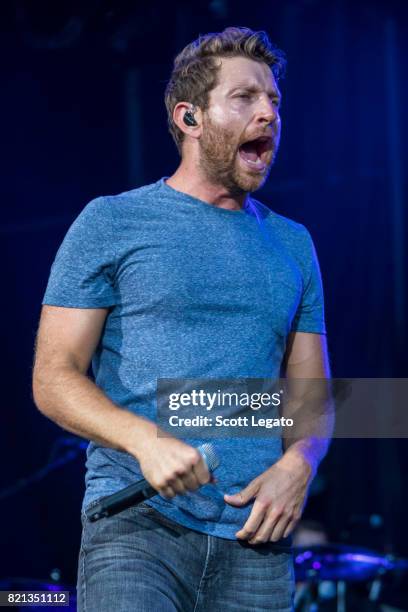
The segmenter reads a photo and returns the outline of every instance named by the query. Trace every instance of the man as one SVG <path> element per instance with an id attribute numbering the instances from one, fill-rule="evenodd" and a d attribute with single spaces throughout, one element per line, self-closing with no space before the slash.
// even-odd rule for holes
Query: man
<path id="1" fill-rule="evenodd" d="M 281 438 L 232 438 L 213 442 L 220 461 L 213 482 L 196 445 L 189 441 L 159 436 L 154 414 L 157 378 L 275 378 L 284 367 L 287 378 L 310 379 L 329 377 L 320 272 L 312 240 L 305 227 L 273 212 L 249 195 L 264 184 L 278 148 L 280 133 L 278 80 L 285 62 L 264 33 L 242 28 L 227 28 L 224 32 L 200 37 L 179 53 L 165 94 L 170 128 L 181 156 L 181 164 L 172 176 L 119 195 L 98 198 L 87 205 L 69 229 L 53 263 L 45 296 L 36 346 L 33 386 L 34 401 L 42 412 L 65 429 L 91 440 L 87 453 L 86 491 L 82 511 L 83 530 L 78 568 L 78 609 L 87 611 L 204 610 L 291 610 L 294 590 L 290 535 L 301 515 L 310 481 L 327 449 L 327 440 L 307 437 L 287 443 L 283 452 Z M 84 513 L 102 498 L 144 477 L 160 493 L 142 504 L 91 524 Z M 86 376 L 91 359 L 96 383 Z"/>

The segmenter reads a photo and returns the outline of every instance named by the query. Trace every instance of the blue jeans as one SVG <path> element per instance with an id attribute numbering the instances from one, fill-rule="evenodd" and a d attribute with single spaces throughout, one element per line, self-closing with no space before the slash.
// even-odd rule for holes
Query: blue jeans
<path id="1" fill-rule="evenodd" d="M 293 556 L 290 548 L 279 548 L 273 542 L 251 545 L 244 541 L 219 538 L 189 529 L 174 522 L 143 502 L 111 517 L 91 523 L 83 512 L 81 516 L 83 527 L 79 557 L 77 590 L 78 612 L 204 612 L 250 612 L 267 611 L 292 612 L 294 592 Z"/>

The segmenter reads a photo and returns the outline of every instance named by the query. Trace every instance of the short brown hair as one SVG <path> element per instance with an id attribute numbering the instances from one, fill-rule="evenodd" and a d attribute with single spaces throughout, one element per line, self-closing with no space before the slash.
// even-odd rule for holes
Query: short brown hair
<path id="1" fill-rule="evenodd" d="M 174 108 L 178 102 L 187 101 L 196 106 L 200 107 L 202 111 L 207 110 L 209 101 L 209 93 L 217 84 L 217 79 L 220 66 L 215 60 L 219 58 L 242 56 L 265 63 L 270 67 L 276 80 L 283 76 L 286 65 L 286 60 L 283 52 L 272 44 L 266 32 L 262 31 L 256 31 L 243 27 L 228 27 L 223 32 L 200 35 L 197 39 L 186 46 L 175 58 L 172 72 L 165 91 L 165 103 L 167 111 L 169 130 L 181 155 L 184 134 L 175 123 L 173 119 Z"/>

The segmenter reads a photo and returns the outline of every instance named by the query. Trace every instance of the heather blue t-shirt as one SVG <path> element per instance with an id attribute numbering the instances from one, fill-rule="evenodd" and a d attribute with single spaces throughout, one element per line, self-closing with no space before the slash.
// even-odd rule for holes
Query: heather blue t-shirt
<path id="1" fill-rule="evenodd" d="M 275 213 L 252 197 L 244 209 L 235 211 L 220 208 L 169 187 L 165 177 L 152 184 L 113 196 L 99 197 L 88 203 L 69 228 L 53 262 L 42 304 L 76 308 L 109 308 L 101 339 L 92 359 L 92 367 L 96 384 L 118 405 L 152 420 L 156 419 L 156 387 L 158 378 L 278 378 L 289 331 L 325 333 L 323 295 L 319 266 L 310 233 L 304 226 Z M 235 533 L 243 526 L 253 506 L 253 501 L 244 507 L 234 507 L 224 502 L 223 495 L 236 493 L 278 460 L 283 451 L 280 437 L 232 438 L 212 440 L 221 465 L 214 472 L 217 482 L 168 500 L 158 494 L 147 502 L 172 520 L 195 530 L 228 539 L 236 539 Z M 84 510 L 93 502 L 142 478 L 138 461 L 127 453 L 103 447 L 91 442 L 87 450 Z M 183 440 L 198 447 L 200 439 Z"/>

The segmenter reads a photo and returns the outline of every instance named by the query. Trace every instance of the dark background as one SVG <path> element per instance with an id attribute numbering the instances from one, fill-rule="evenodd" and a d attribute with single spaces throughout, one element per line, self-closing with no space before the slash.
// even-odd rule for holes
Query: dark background
<path id="1" fill-rule="evenodd" d="M 31 373 L 34 341 L 50 266 L 69 225 L 92 197 L 125 191 L 172 174 L 179 162 L 176 149 L 167 130 L 163 93 L 175 54 L 200 34 L 235 25 L 265 30 L 288 57 L 287 77 L 279 83 L 283 93 L 281 149 L 267 185 L 256 196 L 275 211 L 306 225 L 314 237 L 323 275 L 330 356 L 333 377 L 406 377 L 406 272 L 407 116 L 408 98 L 406 73 L 408 36 L 406 3 L 335 0 L 174 2 L 70 1 L 56 2 L 3 2 L 1 9 L 1 188 L 2 308 L 2 406 L 0 444 L 0 489 L 5 489 L 47 464 L 54 442 L 65 433 L 38 412 L 31 397 Z M 304 516 L 323 522 L 332 541 L 345 541 L 408 557 L 406 519 L 407 495 L 404 479 L 408 462 L 406 439 L 394 440 L 335 440 L 321 470 Z M 84 454 L 81 450 L 69 463 L 15 494 L 1 500 L 2 552 L 0 559 L 0 576 L 47 577 L 53 568 L 59 568 L 63 581 L 74 584 L 80 535 L 80 504 L 83 496 Z M 384 517 L 383 527 L 371 529 L 367 518 L 374 513 Z M 54 457 L 64 456 L 64 448 L 55 450 Z"/>

